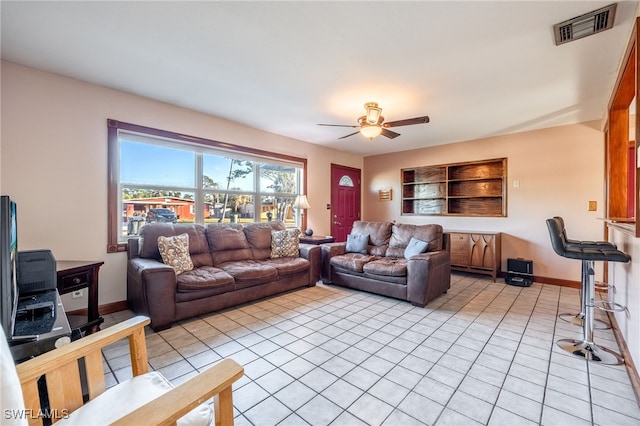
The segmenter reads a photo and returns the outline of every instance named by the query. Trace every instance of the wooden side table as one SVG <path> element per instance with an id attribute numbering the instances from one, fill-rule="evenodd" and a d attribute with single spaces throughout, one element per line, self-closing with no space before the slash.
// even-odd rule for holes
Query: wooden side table
<path id="1" fill-rule="evenodd" d="M 330 243 L 335 242 L 335 238 L 334 237 L 324 236 L 302 236 L 298 239 L 300 243 L 309 244 L 319 245 L 325 243 Z"/>
<path id="2" fill-rule="evenodd" d="M 67 315 L 70 325 L 72 329 L 79 329 L 87 335 L 100 330 L 100 324 L 105 320 L 99 315 L 98 308 L 98 276 L 100 266 L 105 262 L 97 261 L 57 261 L 57 287 L 60 294 L 68 293 L 85 288 L 88 288 L 88 302 L 85 316 L 81 309 L 79 316 L 72 312 Z"/>

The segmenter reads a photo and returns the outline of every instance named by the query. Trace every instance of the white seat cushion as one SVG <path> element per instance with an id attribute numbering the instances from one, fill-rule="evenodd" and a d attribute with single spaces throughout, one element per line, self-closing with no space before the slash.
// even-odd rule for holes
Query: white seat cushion
<path id="1" fill-rule="evenodd" d="M 25 409 L 21 385 L 17 374 L 14 360 L 12 356 L 4 333 L 2 327 L 0 327 L 0 409 L 2 409 L 2 419 L 1 423 L 4 425 L 27 425 L 27 419 L 24 413 Z"/>
<path id="2" fill-rule="evenodd" d="M 73 412 L 66 418 L 60 420 L 56 425 L 95 425 L 110 424 L 170 390 L 173 386 L 160 372 L 151 372 L 133 378 L 108 389 L 102 394 L 87 403 Z M 178 425 L 213 425 L 213 411 L 209 405 L 203 404 L 178 420 Z"/>

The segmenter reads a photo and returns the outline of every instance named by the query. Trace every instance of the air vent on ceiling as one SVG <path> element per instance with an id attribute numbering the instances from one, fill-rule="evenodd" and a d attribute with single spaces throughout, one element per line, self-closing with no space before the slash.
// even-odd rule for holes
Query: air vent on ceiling
<path id="1" fill-rule="evenodd" d="M 616 9 L 616 3 L 610 5 L 569 20 L 554 25 L 555 41 L 556 45 L 562 44 L 592 35 L 609 29 L 613 26 Z"/>

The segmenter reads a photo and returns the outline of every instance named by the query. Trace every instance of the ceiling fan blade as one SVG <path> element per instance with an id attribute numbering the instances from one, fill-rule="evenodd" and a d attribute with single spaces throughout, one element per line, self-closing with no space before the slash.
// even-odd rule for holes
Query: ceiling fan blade
<path id="1" fill-rule="evenodd" d="M 361 132 L 358 131 L 353 133 L 352 133 L 339 138 L 337 139 L 343 139 L 357 134 Z"/>
<path id="2" fill-rule="evenodd" d="M 419 124 L 424 124 L 429 122 L 429 116 L 418 117 L 409 119 L 399 120 L 390 122 L 386 122 L 381 125 L 385 128 Z"/>
<path id="3" fill-rule="evenodd" d="M 341 127 L 358 128 L 361 126 L 353 125 L 348 125 L 330 124 L 318 124 L 316 125 L 323 126 Z"/>
<path id="4" fill-rule="evenodd" d="M 399 133 L 383 128 L 382 127 L 381 135 L 386 136 L 386 137 L 391 139 L 395 138 L 400 135 Z"/>

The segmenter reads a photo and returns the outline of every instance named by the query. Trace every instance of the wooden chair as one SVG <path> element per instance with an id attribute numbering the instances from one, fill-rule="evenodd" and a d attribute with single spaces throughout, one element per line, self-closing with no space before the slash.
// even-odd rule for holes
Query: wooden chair
<path id="1" fill-rule="evenodd" d="M 204 411 L 211 413 L 210 407 L 203 403 L 213 397 L 216 425 L 232 425 L 234 421 L 233 413 L 232 384 L 244 375 L 243 367 L 230 359 L 225 359 L 174 388 L 159 372 L 149 372 L 144 328 L 150 321 L 145 317 L 136 317 L 19 364 L 15 367 L 20 383 L 29 424 L 42 424 L 42 419 L 34 414 L 42 413 L 38 380 L 45 375 L 49 406 L 44 415 L 51 415 L 52 421 L 62 424 L 68 422 L 81 424 L 91 418 L 91 424 L 143 425 L 163 425 L 176 424 L 179 418 L 183 424 L 187 418 L 181 418 L 189 413 L 196 416 Z M 102 348 L 128 337 L 133 375 L 132 379 L 105 390 Z M 6 340 L 2 335 L 2 351 L 8 351 Z M 114 413 L 125 405 L 134 405 L 123 409 L 123 416 Z M 83 393 L 81 376 L 86 376 L 86 385 Z M 161 389 L 152 389 L 148 386 L 159 384 Z M 81 374 L 79 366 L 84 365 L 85 374 Z M 12 407 L 6 407 L 3 396 L 3 412 Z"/>

